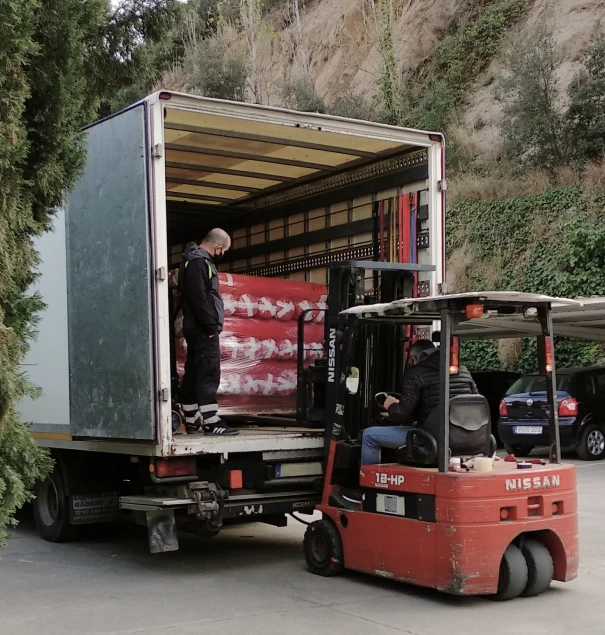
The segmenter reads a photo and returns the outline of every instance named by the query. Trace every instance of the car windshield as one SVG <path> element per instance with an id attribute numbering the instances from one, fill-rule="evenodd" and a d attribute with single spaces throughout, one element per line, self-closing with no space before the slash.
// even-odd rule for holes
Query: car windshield
<path id="1" fill-rule="evenodd" d="M 515 381 L 506 393 L 507 396 L 524 393 L 545 392 L 546 390 L 546 377 L 538 375 L 527 375 L 521 377 Z M 558 375 L 556 379 L 557 389 L 559 391 L 569 392 L 570 384 L 571 382 L 570 375 Z"/>

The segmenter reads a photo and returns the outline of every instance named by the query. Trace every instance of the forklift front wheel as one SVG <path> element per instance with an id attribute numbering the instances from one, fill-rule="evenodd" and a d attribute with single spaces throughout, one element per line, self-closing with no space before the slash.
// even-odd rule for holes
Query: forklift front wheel
<path id="1" fill-rule="evenodd" d="M 546 591 L 549 587 L 553 579 L 554 571 L 554 565 L 552 557 L 549 551 L 545 545 L 539 541 L 534 539 L 526 539 L 522 545 L 522 552 L 526 560 L 528 567 L 528 583 L 522 595 L 526 597 L 536 596 Z"/>
<path id="2" fill-rule="evenodd" d="M 343 547 L 341 538 L 338 530 L 332 521 L 327 519 L 312 522 L 306 530 L 304 540 L 304 547 L 305 559 L 309 569 L 314 574 L 329 577 L 342 573 L 344 569 Z"/>
<path id="3" fill-rule="evenodd" d="M 498 585 L 498 589 L 496 594 L 489 596 L 492 599 L 498 601 L 506 601 L 517 597 L 525 591 L 528 583 L 528 564 L 521 550 L 515 544 L 509 545 L 504 554 L 500 565 Z"/>

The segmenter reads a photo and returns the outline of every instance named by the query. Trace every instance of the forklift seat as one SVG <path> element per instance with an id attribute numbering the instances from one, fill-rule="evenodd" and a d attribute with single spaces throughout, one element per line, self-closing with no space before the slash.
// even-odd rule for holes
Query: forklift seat
<path id="1" fill-rule="evenodd" d="M 496 443 L 491 431 L 491 421 L 489 405 L 486 398 L 478 394 L 454 396 L 450 400 L 450 418 L 449 434 L 450 456 L 464 455 L 469 456 L 483 454 L 491 456 L 496 449 Z M 440 413 L 439 408 L 435 408 L 421 427 L 414 428 L 409 432 L 406 444 L 399 452 L 399 462 L 403 464 L 434 466 L 437 462 Z"/>

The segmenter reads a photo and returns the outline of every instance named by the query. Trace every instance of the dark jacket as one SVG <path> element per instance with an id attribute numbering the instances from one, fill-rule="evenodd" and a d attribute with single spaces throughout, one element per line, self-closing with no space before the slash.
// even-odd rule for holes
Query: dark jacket
<path id="1" fill-rule="evenodd" d="M 209 253 L 197 246 L 191 246 L 183 253 L 183 260 L 179 269 L 179 288 L 181 293 L 182 301 L 184 335 L 188 343 L 218 335 L 223 330 L 224 316 L 224 306 L 219 287 L 219 281 L 217 269 Z"/>
<path id="2" fill-rule="evenodd" d="M 439 405 L 440 387 L 440 355 L 438 349 L 433 349 L 421 354 L 419 362 L 408 370 L 404 377 L 401 390 L 401 397 L 399 403 L 391 405 L 388 411 L 390 420 L 397 425 L 411 425 L 416 421 L 419 426 L 423 424 L 433 409 Z M 460 366 L 458 375 L 450 375 L 450 398 L 457 395 L 474 394 L 478 392 L 472 376 L 465 366 Z"/>

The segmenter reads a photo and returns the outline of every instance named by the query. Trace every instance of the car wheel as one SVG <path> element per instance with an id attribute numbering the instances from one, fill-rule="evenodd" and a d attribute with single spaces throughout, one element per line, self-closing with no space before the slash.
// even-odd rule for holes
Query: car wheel
<path id="1" fill-rule="evenodd" d="M 81 527 L 72 525 L 69 520 L 69 505 L 62 477 L 59 468 L 55 467 L 54 471 L 42 482 L 36 485 L 35 491 L 36 497 L 33 502 L 33 511 L 36 527 L 40 536 L 45 540 L 52 542 L 65 542 L 76 539 L 79 535 Z"/>
<path id="2" fill-rule="evenodd" d="M 583 460 L 599 460 L 605 458 L 605 430 L 596 424 L 588 424 L 581 433 L 579 442 L 576 450 L 579 456 Z"/>
<path id="3" fill-rule="evenodd" d="M 528 456 L 535 447 L 532 445 L 518 445 L 504 444 L 505 451 L 509 454 L 513 454 L 516 456 Z"/>
<path id="4" fill-rule="evenodd" d="M 538 540 L 529 538 L 524 541 L 521 549 L 528 567 L 528 582 L 521 596 L 528 597 L 536 596 L 546 591 L 549 587 L 552 581 L 554 573 L 554 565 L 552 557 L 546 546 Z"/>
<path id="5" fill-rule="evenodd" d="M 344 562 L 342 541 L 338 530 L 332 521 L 327 519 L 322 520 L 311 523 L 306 530 L 303 543 L 306 562 L 310 571 L 315 574 L 327 577 L 339 574 L 344 570 Z"/>
<path id="6" fill-rule="evenodd" d="M 503 556 L 500 567 L 497 593 L 488 597 L 496 601 L 506 601 L 517 597 L 525 591 L 528 581 L 528 565 L 520 549 L 512 543 L 506 550 Z"/>

